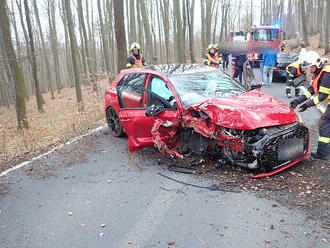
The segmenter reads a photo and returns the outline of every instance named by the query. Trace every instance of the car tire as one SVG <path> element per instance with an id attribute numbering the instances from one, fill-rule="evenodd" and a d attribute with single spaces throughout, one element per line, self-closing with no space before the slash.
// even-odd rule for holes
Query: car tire
<path id="1" fill-rule="evenodd" d="M 113 107 L 108 107 L 107 112 L 106 110 L 106 115 L 109 131 L 112 136 L 117 137 L 122 137 L 124 136 L 124 132 L 123 127 L 121 123 L 118 115 L 116 111 Z"/>

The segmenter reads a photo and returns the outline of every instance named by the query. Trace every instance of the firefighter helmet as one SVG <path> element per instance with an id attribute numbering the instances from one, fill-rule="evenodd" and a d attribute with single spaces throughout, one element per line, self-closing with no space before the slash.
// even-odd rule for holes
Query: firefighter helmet
<path id="1" fill-rule="evenodd" d="M 140 50 L 140 46 L 139 43 L 132 43 L 130 49 L 132 52 L 135 48 L 136 49 Z"/>
<path id="2" fill-rule="evenodd" d="M 207 49 L 208 49 L 209 52 L 211 49 L 215 49 L 216 51 L 217 45 L 218 44 L 210 44 Z"/>

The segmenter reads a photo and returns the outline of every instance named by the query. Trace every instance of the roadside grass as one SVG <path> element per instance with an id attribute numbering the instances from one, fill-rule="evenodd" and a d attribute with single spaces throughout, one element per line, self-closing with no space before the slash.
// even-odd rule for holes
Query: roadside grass
<path id="1" fill-rule="evenodd" d="M 108 79 L 98 81 L 99 89 L 99 96 L 93 91 L 92 86 L 83 86 L 82 88 L 84 111 L 78 113 L 78 107 L 75 92 L 75 88 L 66 88 L 62 89 L 59 95 L 56 91 L 54 100 L 51 99 L 50 93 L 42 94 L 46 103 L 44 106 L 44 112 L 40 114 L 37 110 L 36 98 L 32 95 L 26 104 L 27 108 L 27 119 L 29 123 L 29 129 L 17 130 L 17 124 L 15 108 L 12 106 L 8 109 L 4 107 L 0 107 L 0 171 L 10 167 L 9 164 L 14 164 L 30 158 L 59 144 L 67 141 L 74 137 L 100 125 L 98 121 L 104 119 L 104 114 L 103 110 L 104 104 L 104 94 L 105 90 L 108 85 Z"/>

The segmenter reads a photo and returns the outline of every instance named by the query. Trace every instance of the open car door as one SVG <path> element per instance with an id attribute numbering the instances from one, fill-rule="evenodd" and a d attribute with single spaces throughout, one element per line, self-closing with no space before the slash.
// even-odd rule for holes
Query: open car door
<path id="1" fill-rule="evenodd" d="M 129 151 L 136 151 L 146 147 L 152 147 L 154 144 L 151 131 L 155 124 L 159 123 L 159 120 L 173 122 L 178 118 L 178 111 L 175 103 L 176 101 L 173 93 L 168 86 L 165 80 L 159 77 L 148 74 L 141 74 L 133 77 L 117 87 L 120 106 L 119 113 L 119 118 L 128 137 L 129 141 L 128 148 L 129 146 Z M 154 112 L 155 107 L 158 107 L 158 112 Z M 148 110 L 148 117 L 146 114 Z"/>

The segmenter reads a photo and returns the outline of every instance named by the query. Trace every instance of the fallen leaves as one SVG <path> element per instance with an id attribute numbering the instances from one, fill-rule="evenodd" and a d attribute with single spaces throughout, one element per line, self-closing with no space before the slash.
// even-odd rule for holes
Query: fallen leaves
<path id="1" fill-rule="evenodd" d="M 102 228 L 106 227 L 106 224 L 102 224 L 100 225 Z"/>
<path id="2" fill-rule="evenodd" d="M 102 232 L 98 235 L 101 237 L 102 237 L 106 234 Z"/>
<path id="3" fill-rule="evenodd" d="M 74 212 L 70 211 L 66 214 L 68 214 L 70 216 L 74 215 Z"/>
<path id="4" fill-rule="evenodd" d="M 328 243 L 328 239 L 324 238 L 322 239 L 323 243 Z"/>
<path id="5" fill-rule="evenodd" d="M 127 244 L 131 244 L 134 243 L 130 240 L 127 240 L 126 243 Z"/>

